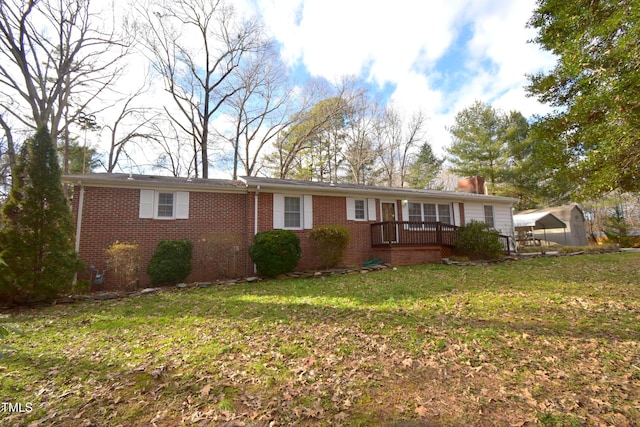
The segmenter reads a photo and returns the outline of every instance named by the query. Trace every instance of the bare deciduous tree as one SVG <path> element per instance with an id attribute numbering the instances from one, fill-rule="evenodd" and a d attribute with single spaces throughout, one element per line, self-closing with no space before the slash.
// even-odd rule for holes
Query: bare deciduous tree
<path id="1" fill-rule="evenodd" d="M 219 0 L 152 0 L 138 8 L 143 20 L 141 31 L 143 43 L 155 69 L 164 79 L 165 88 L 173 99 L 175 108 L 165 108 L 167 114 L 185 134 L 190 137 L 194 156 L 200 154 L 201 176 L 207 179 L 209 166 L 210 123 L 223 104 L 241 88 L 229 87 L 224 84 L 241 62 L 245 54 L 261 49 L 264 43 L 262 26 L 255 20 L 240 20 L 232 7 Z"/>
<path id="2" fill-rule="evenodd" d="M 290 111 L 293 89 L 289 84 L 286 69 L 274 45 L 270 44 L 264 49 L 250 56 L 245 63 L 235 69 L 232 77 L 226 86 L 226 92 L 233 92 L 235 87 L 240 88 L 230 97 L 224 110 L 230 119 L 230 129 L 226 132 L 219 132 L 219 138 L 230 143 L 233 153 L 233 179 L 237 179 L 239 164 L 242 164 L 243 172 L 248 176 L 254 175 L 262 168 L 259 162 L 262 149 L 277 137 L 278 133 L 291 124 L 292 120 Z"/>
<path id="3" fill-rule="evenodd" d="M 347 167 L 347 180 L 352 183 L 360 185 L 366 185 L 374 183 L 378 174 L 375 168 L 375 163 L 377 155 L 374 144 L 374 132 L 379 104 L 368 96 L 365 88 L 355 85 L 347 96 L 349 117 L 345 132 L 345 143 L 344 156 Z"/>
<path id="4" fill-rule="evenodd" d="M 152 124 L 156 146 L 160 148 L 160 152 L 152 162 L 154 169 L 162 170 L 168 172 L 174 177 L 185 176 L 189 177 L 195 175 L 197 170 L 196 159 L 196 155 L 178 141 L 180 141 L 181 130 L 177 129 L 175 123 L 171 121 L 162 122 L 155 119 Z"/>
<path id="5" fill-rule="evenodd" d="M 416 146 L 426 142 L 426 119 L 421 111 L 414 113 L 408 121 L 392 106 L 387 106 L 380 118 L 376 130 L 376 138 L 378 146 L 378 159 L 381 165 L 383 177 L 382 184 L 389 186 L 396 186 L 403 187 L 405 183 L 412 150 Z"/>
<path id="6" fill-rule="evenodd" d="M 119 62 L 126 55 L 129 44 L 117 35 L 113 23 L 101 21 L 100 13 L 92 11 L 90 0 L 8 0 L 0 2 L 0 114 L 13 118 L 16 128 L 33 129 L 47 125 L 55 141 L 61 134 L 65 136 L 65 153 L 68 153 L 68 126 L 75 121 L 82 110 L 117 79 L 120 73 Z M 8 119 L 3 118 L 2 122 L 7 134 Z M 65 157 L 65 171 L 68 165 L 68 157 Z M 8 142 L 13 145 L 13 140 L 9 137 Z"/>
<path id="7" fill-rule="evenodd" d="M 108 133 L 109 145 L 109 150 L 104 167 L 109 174 L 114 171 L 118 165 L 120 157 L 125 151 L 128 144 L 135 143 L 139 144 L 145 141 L 156 143 L 159 139 L 158 133 L 154 127 L 155 121 L 162 121 L 161 112 L 157 109 L 136 105 L 136 101 L 148 91 L 148 84 L 145 84 L 132 94 L 119 100 L 113 107 L 117 109 L 117 114 L 113 122 L 105 125 L 104 128 Z"/>

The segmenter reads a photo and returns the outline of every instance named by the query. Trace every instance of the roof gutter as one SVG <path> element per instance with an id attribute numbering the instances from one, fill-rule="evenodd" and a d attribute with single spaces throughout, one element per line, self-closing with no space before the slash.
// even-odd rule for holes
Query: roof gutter
<path id="1" fill-rule="evenodd" d="M 276 191 L 296 193 L 302 193 L 322 195 L 346 195 L 352 197 L 355 195 L 366 195 L 370 197 L 383 198 L 400 198 L 404 199 L 421 198 L 432 198 L 457 201 L 491 201 L 514 204 L 520 200 L 509 197 L 469 193 L 455 191 L 421 190 L 386 187 L 375 188 L 369 187 L 356 188 L 348 187 L 342 187 L 338 185 L 321 186 L 309 185 L 300 185 L 299 183 L 279 182 L 263 182 L 259 183 L 246 178 L 240 178 L 241 181 L 245 183 L 247 187 L 257 186 L 261 186 L 263 191 Z"/>

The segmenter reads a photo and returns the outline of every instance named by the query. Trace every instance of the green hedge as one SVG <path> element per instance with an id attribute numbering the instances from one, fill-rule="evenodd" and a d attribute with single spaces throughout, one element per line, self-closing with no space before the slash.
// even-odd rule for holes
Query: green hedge
<path id="1" fill-rule="evenodd" d="M 493 259 L 502 257 L 504 252 L 503 244 L 500 240 L 498 231 L 487 226 L 485 223 L 477 221 L 471 221 L 457 230 L 456 251 L 458 254 L 466 256 L 472 259 Z"/>
<path id="2" fill-rule="evenodd" d="M 253 245 L 250 246 L 249 253 L 252 260 L 256 265 L 257 270 L 259 274 L 268 277 L 274 277 L 281 274 L 293 271 L 297 265 L 301 255 L 300 239 L 294 232 L 286 230 L 272 230 L 259 233 L 255 235 Z"/>
<path id="3" fill-rule="evenodd" d="M 174 284 L 185 280 L 190 274 L 192 269 L 191 262 L 193 247 L 192 243 L 187 240 L 165 240 L 158 243 L 147 270 L 152 284 Z"/>

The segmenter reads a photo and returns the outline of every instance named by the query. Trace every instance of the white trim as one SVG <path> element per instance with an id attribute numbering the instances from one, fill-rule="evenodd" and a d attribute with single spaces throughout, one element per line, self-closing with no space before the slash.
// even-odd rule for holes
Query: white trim
<path id="1" fill-rule="evenodd" d="M 347 220 L 356 220 L 355 213 L 355 200 L 357 199 L 351 198 L 346 198 L 346 206 Z"/>
<path id="2" fill-rule="evenodd" d="M 284 194 L 273 194 L 273 229 L 284 229 Z"/>
<path id="3" fill-rule="evenodd" d="M 258 209 L 259 198 L 260 186 L 258 185 L 255 192 L 254 197 L 254 235 L 258 234 L 258 227 L 259 223 L 258 221 L 259 207 Z M 254 265 L 254 273 L 255 271 L 255 263 Z"/>
<path id="4" fill-rule="evenodd" d="M 287 194 L 273 194 L 273 229 L 286 229 L 293 230 L 312 229 L 313 227 L 313 195 Z M 300 227 L 285 227 L 285 204 L 284 202 L 286 197 L 297 198 L 300 200 Z"/>
<path id="5" fill-rule="evenodd" d="M 484 223 L 488 226 L 494 228 L 496 228 L 496 211 L 494 205 L 490 204 L 483 204 L 483 211 Z M 489 224 L 487 221 L 486 208 L 488 207 L 492 208 L 491 209 L 491 219 L 493 223 L 494 224 Z"/>
<path id="6" fill-rule="evenodd" d="M 409 204 L 416 204 L 420 206 L 420 221 L 427 221 L 425 211 L 425 205 L 431 205 L 435 207 L 436 222 L 442 222 L 440 215 L 440 206 L 447 206 L 449 210 L 449 216 L 450 222 L 445 224 L 458 225 L 460 224 L 455 224 L 457 218 L 454 212 L 455 208 L 457 204 L 437 202 L 428 201 L 428 202 L 423 201 L 423 202 L 412 200 L 408 200 L 405 204 L 403 200 L 402 208 L 403 216 L 403 221 L 412 221 L 409 214 Z"/>
<path id="7" fill-rule="evenodd" d="M 189 192 L 179 191 L 175 193 L 174 206 L 174 213 L 175 219 L 189 219 Z"/>
<path id="8" fill-rule="evenodd" d="M 140 189 L 139 212 L 139 218 L 146 219 L 171 220 L 180 219 L 189 219 L 190 199 L 189 192 L 179 191 L 166 191 L 158 190 Z M 158 216 L 158 210 L 159 194 L 173 194 L 173 211 L 171 216 Z"/>
<path id="9" fill-rule="evenodd" d="M 304 195 L 302 199 L 303 200 L 302 213 L 303 214 L 302 223 L 304 229 L 313 229 L 313 195 Z"/>
<path id="10" fill-rule="evenodd" d="M 346 198 L 347 216 L 347 220 L 356 221 L 367 221 L 371 220 L 371 213 L 372 209 L 371 205 L 371 201 L 373 201 L 373 217 L 375 220 L 375 199 L 357 198 Z M 363 201 L 364 217 L 362 218 L 356 218 L 356 201 Z"/>
<path id="11" fill-rule="evenodd" d="M 393 221 L 398 221 L 398 209 L 396 200 L 388 200 L 380 199 L 381 222 L 385 222 L 384 213 L 382 206 L 384 204 L 393 204 L 394 208 L 394 217 Z M 396 223 L 394 226 L 394 233 L 395 235 L 393 240 L 387 239 L 387 236 L 385 236 L 385 227 L 381 227 L 382 235 L 382 242 L 397 242 L 399 231 Z M 403 210 L 404 208 L 404 202 L 403 204 Z"/>
<path id="12" fill-rule="evenodd" d="M 385 204 L 393 204 L 394 208 L 394 217 L 395 217 L 394 221 L 398 221 L 398 214 L 397 201 L 395 200 L 390 200 L 380 199 L 380 201 L 381 221 L 385 221 L 383 214 L 382 205 Z"/>
<path id="13" fill-rule="evenodd" d="M 459 202 L 455 202 L 451 205 L 453 205 L 453 209 L 452 213 L 453 221 L 455 226 L 461 226 L 460 209 L 460 204 Z"/>
<path id="14" fill-rule="evenodd" d="M 78 254 L 80 251 L 81 233 L 83 214 L 83 210 L 85 189 L 84 186 L 80 185 L 80 189 L 78 203 L 78 209 L 76 223 L 76 229 L 75 252 Z"/>
<path id="15" fill-rule="evenodd" d="M 366 218 L 370 221 L 375 221 L 376 219 L 376 199 L 371 198 L 367 198 L 367 208 L 368 218 Z"/>
<path id="16" fill-rule="evenodd" d="M 148 219 L 154 218 L 154 210 L 155 190 L 141 189 L 140 191 L 139 214 L 139 218 L 143 218 Z"/>

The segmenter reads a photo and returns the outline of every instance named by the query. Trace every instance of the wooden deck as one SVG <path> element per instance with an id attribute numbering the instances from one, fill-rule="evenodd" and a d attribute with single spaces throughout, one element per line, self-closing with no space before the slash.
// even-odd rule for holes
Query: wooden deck
<path id="1" fill-rule="evenodd" d="M 432 247 L 453 249 L 456 245 L 458 227 L 454 225 L 435 222 L 393 221 L 388 221 L 371 224 L 371 243 L 373 248 L 432 248 Z M 507 254 L 511 253 L 510 236 L 500 235 L 500 239 Z"/>

